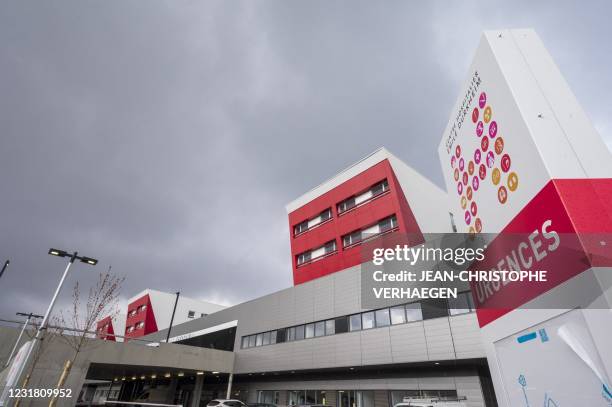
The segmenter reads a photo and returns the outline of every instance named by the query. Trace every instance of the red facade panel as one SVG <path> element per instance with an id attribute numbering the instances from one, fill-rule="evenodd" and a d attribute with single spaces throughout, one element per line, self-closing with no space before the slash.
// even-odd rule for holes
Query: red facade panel
<path id="1" fill-rule="evenodd" d="M 97 338 L 104 340 L 116 341 L 114 329 L 112 322 L 112 317 L 108 316 L 97 322 L 96 327 L 96 334 Z"/>
<path id="2" fill-rule="evenodd" d="M 350 233 L 370 226 L 389 216 L 395 215 L 398 222 L 398 233 L 420 233 L 419 227 L 390 164 L 388 160 L 384 160 L 290 213 L 289 220 L 291 239 L 291 248 L 294 284 L 299 284 L 365 262 L 359 245 L 343 249 L 342 244 L 342 237 Z M 365 191 L 377 183 L 386 179 L 388 181 L 389 190 L 365 203 L 338 215 L 337 205 L 345 199 Z M 297 266 L 297 255 L 324 245 L 331 240 L 336 240 L 337 252 L 314 262 Z M 316 216 L 327 208 L 332 209 L 332 219 L 295 237 L 294 226 Z"/>
<path id="3" fill-rule="evenodd" d="M 128 305 L 128 311 L 126 321 L 126 327 L 125 336 L 129 338 L 137 338 L 152 333 L 157 332 L 158 329 L 155 318 L 149 295 L 147 294 L 142 297 L 134 301 Z M 130 331 L 130 327 L 134 327 L 134 329 Z"/>

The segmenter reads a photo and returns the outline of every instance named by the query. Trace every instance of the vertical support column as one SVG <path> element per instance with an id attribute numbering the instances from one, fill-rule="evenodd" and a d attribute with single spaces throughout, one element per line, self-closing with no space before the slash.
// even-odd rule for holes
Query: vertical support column
<path id="1" fill-rule="evenodd" d="M 191 403 L 191 407 L 199 407 L 200 403 L 204 379 L 204 375 L 197 375 L 193 392 L 193 395 Z"/>
<path id="2" fill-rule="evenodd" d="M 229 376 L 227 390 L 226 395 L 226 399 L 230 399 L 233 380 L 233 373 L 230 373 Z"/>

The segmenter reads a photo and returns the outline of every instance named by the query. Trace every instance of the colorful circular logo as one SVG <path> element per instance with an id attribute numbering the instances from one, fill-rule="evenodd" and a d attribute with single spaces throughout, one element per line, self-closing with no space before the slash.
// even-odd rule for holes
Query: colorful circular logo
<path id="1" fill-rule="evenodd" d="M 473 175 L 474 171 L 474 162 L 470 160 L 470 162 L 468 164 L 468 172 L 470 176 Z"/>
<path id="2" fill-rule="evenodd" d="M 475 228 L 477 233 L 480 233 L 482 230 L 482 222 L 480 218 L 476 218 L 475 223 Z"/>
<path id="3" fill-rule="evenodd" d="M 489 151 L 487 154 L 486 159 L 486 163 L 489 168 L 492 168 L 494 165 L 495 161 L 495 157 L 492 151 Z"/>
<path id="4" fill-rule="evenodd" d="M 470 213 L 471 211 L 472 216 L 476 216 L 477 212 L 477 206 L 476 202 L 471 202 L 470 209 Z"/>
<path id="5" fill-rule="evenodd" d="M 518 188 L 518 177 L 516 173 L 515 172 L 511 172 L 508 176 L 507 184 L 510 191 L 513 192 Z"/>
<path id="6" fill-rule="evenodd" d="M 489 144 L 489 138 L 485 136 L 485 137 L 482 138 L 481 143 L 481 148 L 483 152 L 486 152 L 488 150 Z"/>
<path id="7" fill-rule="evenodd" d="M 468 181 L 468 176 L 467 172 L 464 172 L 462 176 L 462 181 L 464 185 L 467 185 Z"/>
<path id="8" fill-rule="evenodd" d="M 509 155 L 508 154 L 504 154 L 501 159 L 501 167 L 503 172 L 508 172 L 508 171 L 510 168 L 511 164 L 511 160 Z"/>
<path id="9" fill-rule="evenodd" d="M 478 149 L 476 149 L 474 155 L 474 160 L 476 164 L 480 164 L 481 156 L 481 151 Z"/>
<path id="10" fill-rule="evenodd" d="M 492 139 L 493 138 L 496 136 L 498 129 L 496 121 L 492 121 L 489 126 L 489 135 Z"/>
<path id="11" fill-rule="evenodd" d="M 495 139 L 494 147 L 496 154 L 500 155 L 503 151 L 504 145 L 504 141 L 502 137 L 501 136 Z"/>
<path id="12" fill-rule="evenodd" d="M 492 114 L 492 110 L 490 106 L 487 106 L 484 111 L 483 115 L 483 119 L 484 123 L 489 123 L 491 119 Z"/>
<path id="13" fill-rule="evenodd" d="M 466 195 L 468 200 L 472 200 L 473 193 L 472 190 L 471 186 L 468 186 L 466 191 Z"/>
<path id="14" fill-rule="evenodd" d="M 475 230 L 473 226 L 470 226 L 469 231 L 469 235 L 474 236 L 475 234 Z"/>
<path id="15" fill-rule="evenodd" d="M 461 199 L 461 205 L 462 209 L 465 209 L 467 205 L 467 200 L 465 196 L 462 196 Z"/>
<path id="16" fill-rule="evenodd" d="M 459 157 L 461 154 L 461 149 L 460 145 L 457 145 L 455 150 L 455 154 L 456 158 L 460 158 Z"/>
<path id="17" fill-rule="evenodd" d="M 487 170 L 486 171 L 486 166 L 483 164 L 481 164 L 479 168 L 479 176 L 481 180 L 484 180 L 486 176 Z"/>
<path id="18" fill-rule="evenodd" d="M 476 176 L 474 176 L 472 180 L 472 187 L 474 191 L 477 191 L 479 187 L 479 182 L 480 182 L 478 177 Z M 485 175 L 486 177 L 486 174 Z"/>
<path id="19" fill-rule="evenodd" d="M 486 94 L 485 92 L 482 92 L 479 97 L 479 106 L 481 109 L 485 107 L 487 99 Z"/>
<path id="20" fill-rule="evenodd" d="M 464 159 L 462 158 L 460 158 L 459 163 L 459 170 L 462 171 L 464 170 Z"/>
<path id="21" fill-rule="evenodd" d="M 457 191 L 459 195 L 461 195 L 463 191 L 463 184 L 460 182 L 458 182 L 457 187 Z"/>
<path id="22" fill-rule="evenodd" d="M 484 127 L 483 122 L 481 121 L 479 121 L 476 127 L 476 135 L 479 137 L 481 137 L 483 133 Z"/>
<path id="23" fill-rule="evenodd" d="M 459 179 L 459 171 L 460 170 L 456 169 L 454 171 L 454 177 L 455 181 L 458 181 Z"/>
<path id="24" fill-rule="evenodd" d="M 492 181 L 494 185 L 498 185 L 500 181 L 501 175 L 500 169 L 496 168 L 492 170 Z"/>
<path id="25" fill-rule="evenodd" d="M 505 187 L 506 186 L 501 186 L 498 190 L 498 199 L 501 204 L 504 204 L 507 200 L 507 191 Z"/>
<path id="26" fill-rule="evenodd" d="M 473 112 L 472 113 L 472 120 L 475 124 L 477 121 L 479 116 L 479 112 L 478 108 L 474 108 Z"/>
<path id="27" fill-rule="evenodd" d="M 456 162 L 456 157 L 453 155 L 451 158 L 451 168 L 455 168 Z"/>

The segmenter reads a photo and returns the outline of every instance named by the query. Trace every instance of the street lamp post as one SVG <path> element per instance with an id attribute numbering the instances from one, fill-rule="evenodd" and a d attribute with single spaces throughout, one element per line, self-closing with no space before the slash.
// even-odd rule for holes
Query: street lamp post
<path id="1" fill-rule="evenodd" d="M 18 336 L 14 346 L 8 358 L 4 367 L 6 367 L 9 365 L 12 358 L 13 357 L 16 350 L 24 333 L 28 326 L 31 319 L 34 318 L 43 318 L 43 316 L 31 313 L 27 314 L 25 313 L 17 312 L 16 315 L 20 316 L 24 316 L 27 318 L 26 319 L 22 328 L 19 335 Z"/>
<path id="2" fill-rule="evenodd" d="M 0 271 L 0 276 L 1 278 L 4 273 L 6 269 L 10 263 L 10 260 L 6 260 L 1 270 Z"/>
<path id="3" fill-rule="evenodd" d="M 70 268 L 74 262 L 77 259 L 84 263 L 94 266 L 98 263 L 98 260 L 83 256 L 79 256 L 76 251 L 71 254 L 65 251 L 51 248 L 47 254 L 59 257 L 69 257 L 70 259 L 66 267 L 50 303 L 41 323 L 38 327 L 36 334 L 29 348 L 22 364 L 19 370 L 17 377 L 16 385 L 19 386 L 20 380 L 32 354 L 47 327 L 50 316 L 59 294 L 68 274 Z"/>

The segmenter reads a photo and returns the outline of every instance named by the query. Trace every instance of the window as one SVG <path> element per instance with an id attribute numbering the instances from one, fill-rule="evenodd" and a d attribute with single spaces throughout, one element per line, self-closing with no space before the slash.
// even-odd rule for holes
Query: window
<path id="1" fill-rule="evenodd" d="M 355 207 L 365 203 L 389 190 L 389 187 L 386 179 L 374 185 L 367 190 L 361 193 L 348 198 L 344 200 L 337 205 L 338 214 L 341 214 Z"/>
<path id="2" fill-rule="evenodd" d="M 201 313 L 201 317 L 200 315 L 201 318 L 206 316 L 209 315 L 205 313 Z"/>
<path id="3" fill-rule="evenodd" d="M 295 340 L 300 340 L 304 339 L 305 335 L 304 330 L 304 325 L 300 325 L 295 327 Z"/>
<path id="4" fill-rule="evenodd" d="M 390 324 L 390 320 L 389 309 L 385 308 L 385 309 L 378 310 L 375 312 L 376 324 L 377 327 L 382 327 L 389 326 Z"/>
<path id="5" fill-rule="evenodd" d="M 144 328 L 144 322 L 139 322 L 138 324 L 137 322 L 136 329 L 140 329 Z"/>
<path id="6" fill-rule="evenodd" d="M 261 333 L 256 335 L 256 342 L 255 346 L 262 346 L 263 338 L 263 334 Z"/>
<path id="7" fill-rule="evenodd" d="M 374 328 L 375 324 L 375 321 L 374 312 L 366 312 L 362 314 L 362 328 L 365 329 L 369 329 Z"/>
<path id="8" fill-rule="evenodd" d="M 242 339 L 241 344 L 241 348 L 248 348 L 248 341 L 249 337 L 247 336 L 243 336 Z"/>
<path id="9" fill-rule="evenodd" d="M 310 338 L 314 337 L 315 327 L 315 326 L 312 322 L 311 324 L 307 324 L 305 327 L 305 338 Z"/>
<path id="10" fill-rule="evenodd" d="M 350 324 L 349 322 L 350 327 L 350 331 L 357 331 L 362 329 L 361 318 L 361 314 L 350 315 Z"/>
<path id="11" fill-rule="evenodd" d="M 397 227 L 397 219 L 395 215 L 391 216 L 381 220 L 377 223 L 368 227 L 355 231 L 343 236 L 343 247 L 346 248 L 357 244 L 363 241 L 371 239 L 381 234 L 391 230 Z"/>
<path id="12" fill-rule="evenodd" d="M 271 334 L 270 332 L 265 332 L 263 335 L 263 340 L 262 345 L 268 345 L 270 344 L 270 340 Z"/>
<path id="13" fill-rule="evenodd" d="M 250 337 L 249 335 L 249 348 L 251 348 L 255 346 L 255 341 L 256 343 L 257 339 L 255 335 L 251 335 Z"/>
<path id="14" fill-rule="evenodd" d="M 270 344 L 275 344 L 277 341 L 277 331 L 275 330 L 276 331 L 271 331 Z"/>
<path id="15" fill-rule="evenodd" d="M 325 334 L 325 321 L 315 322 L 315 336 L 317 337 L 324 336 Z"/>
<path id="16" fill-rule="evenodd" d="M 335 320 L 331 319 L 333 320 L 329 320 L 325 321 L 325 335 L 334 335 L 335 333 Z"/>
<path id="17" fill-rule="evenodd" d="M 415 303 L 408 304 L 405 306 L 406 310 L 406 318 L 407 322 L 419 321 L 423 319 L 422 311 L 420 303 L 417 302 Z"/>
<path id="18" fill-rule="evenodd" d="M 390 312 L 391 324 L 395 325 L 398 324 L 402 324 L 406 322 L 406 318 L 405 307 L 403 306 L 397 306 L 399 307 L 394 307 L 390 309 Z"/>
<path id="19" fill-rule="evenodd" d="M 325 243 L 324 245 L 319 247 L 300 254 L 297 257 L 297 267 L 302 265 L 316 260 L 333 253 L 336 251 L 336 243 L 335 239 Z"/>
<path id="20" fill-rule="evenodd" d="M 292 327 L 287 329 L 287 341 L 294 341 L 295 339 L 295 327 Z"/>
<path id="21" fill-rule="evenodd" d="M 129 312 L 129 316 L 135 316 L 137 312 L 137 309 L 134 309 Z"/>
<path id="22" fill-rule="evenodd" d="M 331 208 L 327 208 L 320 213 L 316 216 L 308 220 L 303 221 L 298 224 L 294 226 L 294 237 L 309 230 L 325 222 L 330 219 L 331 219 L 332 215 Z"/>

